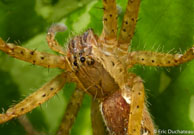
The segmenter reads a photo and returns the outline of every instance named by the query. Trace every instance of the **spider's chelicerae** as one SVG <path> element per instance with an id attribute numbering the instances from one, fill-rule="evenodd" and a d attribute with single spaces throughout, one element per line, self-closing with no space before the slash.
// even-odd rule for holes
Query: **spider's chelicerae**
<path id="1" fill-rule="evenodd" d="M 109 134 L 105 132 L 107 128 L 110 134 L 121 135 L 154 135 L 154 126 L 151 118 L 146 106 L 145 100 L 144 87 L 142 79 L 134 73 L 127 70 L 137 64 L 146 66 L 167 67 L 176 66 L 194 59 L 194 46 L 182 54 L 176 54 L 162 53 L 147 51 L 132 51 L 128 52 L 128 48 L 130 44 L 134 34 L 136 23 L 138 19 L 138 13 L 140 4 L 140 0 L 129 0 L 120 31 L 118 33 L 117 24 L 118 13 L 115 0 L 103 0 L 103 8 L 104 12 L 103 21 L 103 29 L 101 35 L 97 36 L 91 28 L 82 34 L 83 35 L 76 36 L 69 41 L 67 49 L 63 48 L 55 39 L 55 34 L 66 29 L 63 25 L 54 25 L 48 30 L 47 39 L 49 47 L 61 55 L 55 55 L 28 49 L 4 41 L 0 38 L 0 49 L 10 55 L 18 59 L 48 68 L 60 68 L 64 71 L 25 99 L 9 109 L 4 113 L 0 114 L 0 124 L 29 112 L 55 95 L 63 87 L 66 82 L 76 82 L 77 86 L 69 102 L 64 116 L 57 134 L 69 134 L 70 131 L 80 106 L 84 93 L 87 93 L 93 97 L 92 110 L 92 126 L 94 135 Z M 105 123 L 106 127 L 105 129 L 103 123 Z"/>

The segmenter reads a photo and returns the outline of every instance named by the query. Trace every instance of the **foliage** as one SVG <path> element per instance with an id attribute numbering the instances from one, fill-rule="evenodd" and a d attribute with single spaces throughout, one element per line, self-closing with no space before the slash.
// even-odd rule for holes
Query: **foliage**
<path id="1" fill-rule="evenodd" d="M 102 17 L 103 13 L 101 1 L 79 0 L 44 0 L 28 1 L 22 0 L 18 1 L 14 0 L 0 0 L 0 36 L 5 40 L 9 39 L 10 42 L 14 42 L 28 48 L 54 53 L 47 46 L 45 38 L 47 30 L 52 23 L 65 23 L 69 27 L 67 31 L 57 34 L 57 38 L 61 44 L 66 44 L 71 36 L 84 32 L 88 28 L 93 28 L 96 33 L 100 34 L 102 27 Z M 145 86 L 148 98 L 150 112 L 153 116 L 155 122 L 159 129 L 175 129 L 194 130 L 194 60 L 181 66 L 170 68 L 144 68 L 141 66 L 135 66 L 132 70 L 142 77 L 145 82 Z M 194 0 L 189 0 L 185 1 L 181 0 L 176 0 L 172 1 L 166 0 L 159 0 L 155 1 L 149 0 L 142 0 L 139 18 L 135 35 L 132 42 L 132 50 L 147 50 L 168 52 L 171 48 L 179 52 L 179 48 L 184 51 L 193 45 L 193 41 L 194 29 L 193 24 Z M 5 108 L 5 110 L 11 105 L 20 101 L 25 97 L 40 87 L 45 83 L 61 72 L 59 69 L 47 69 L 29 64 L 12 58 L 0 51 L 0 108 Z M 36 129 L 47 134 L 53 135 L 57 128 L 63 115 L 66 105 L 75 86 L 74 84 L 67 84 L 58 95 L 46 103 L 31 112 L 27 115 Z M 90 116 L 90 97 L 86 95 L 77 119 L 72 131 L 72 135 L 82 134 L 83 135 L 92 135 Z M 0 125 L 0 134 L 13 135 L 22 135 L 26 133 L 23 128 L 18 122 L 16 118 L 6 124 Z M 119 9 L 124 8 L 128 0 L 117 0 Z M 119 24 L 121 24 L 121 19 L 125 11 L 121 10 L 119 20 Z"/>

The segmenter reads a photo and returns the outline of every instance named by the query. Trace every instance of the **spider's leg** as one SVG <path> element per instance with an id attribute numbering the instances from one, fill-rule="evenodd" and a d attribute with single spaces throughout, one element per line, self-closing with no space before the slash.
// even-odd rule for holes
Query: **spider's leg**
<path id="1" fill-rule="evenodd" d="M 126 54 L 128 51 L 128 47 L 134 34 L 136 23 L 137 21 L 139 8 L 140 4 L 140 0 L 128 0 L 128 4 L 126 10 L 123 20 L 118 41 L 118 55 L 126 55 Z"/>
<path id="2" fill-rule="evenodd" d="M 35 51 L 37 50 L 32 50 L 21 47 L 22 46 L 17 46 L 13 44 L 4 42 L 0 37 L 0 50 L 4 51 L 6 53 L 11 56 L 24 61 L 29 62 L 33 64 L 38 65 L 49 68 L 57 68 L 57 67 L 62 69 L 66 69 L 67 65 L 66 59 L 62 56 L 59 56 L 51 54 L 41 52 Z"/>
<path id="3" fill-rule="evenodd" d="M 91 111 L 91 115 L 92 125 L 93 135 L 108 135 L 108 133 L 107 133 L 105 125 L 101 114 L 99 105 L 100 105 L 98 101 L 93 99 L 92 102 Z"/>
<path id="4" fill-rule="evenodd" d="M 116 45 L 117 41 L 116 43 L 117 37 L 117 18 L 118 14 L 116 6 L 116 0 L 103 0 L 104 11 L 103 22 L 103 30 L 101 35 L 100 38 L 103 49 L 108 52 L 112 52 L 112 51 Z"/>
<path id="5" fill-rule="evenodd" d="M 65 48 L 60 45 L 59 44 L 55 39 L 55 35 L 57 32 L 61 32 L 66 30 L 66 26 L 65 26 L 61 24 L 55 24 L 51 26 L 48 31 L 46 39 L 47 39 L 48 45 L 51 49 L 63 55 L 67 54 L 66 53 Z"/>
<path id="6" fill-rule="evenodd" d="M 0 114 L 0 124 L 5 122 L 11 119 L 22 115 L 28 112 L 29 112 L 38 106 L 45 102 L 52 97 L 62 88 L 69 78 L 69 72 L 64 72 L 62 73 L 54 78 L 54 79 L 47 83 L 42 87 L 35 92 L 31 94 L 31 95 L 27 97 L 22 101 L 14 106 L 8 109 L 5 114 Z"/>
<path id="7" fill-rule="evenodd" d="M 132 75 L 130 79 L 132 80 L 131 95 L 130 111 L 129 115 L 128 128 L 128 135 L 140 135 L 141 127 L 141 122 L 143 118 L 144 102 L 144 86 L 140 77 L 139 77 Z M 123 97 L 127 97 L 127 96 L 129 92 L 128 90 L 123 90 L 122 93 Z"/>
<path id="8" fill-rule="evenodd" d="M 66 109 L 66 111 L 64 115 L 60 126 L 58 132 L 57 130 L 57 135 L 69 135 L 73 124 L 79 110 L 82 103 L 82 98 L 83 100 L 84 94 L 85 92 L 82 90 L 76 89 L 71 97 Z"/>
<path id="9" fill-rule="evenodd" d="M 130 63 L 127 64 L 131 65 L 136 64 L 140 64 L 148 66 L 159 66 L 163 67 L 176 66 L 183 63 L 187 62 L 194 59 L 194 45 L 193 47 L 189 49 L 183 54 L 175 54 L 161 53 L 145 51 L 141 51 L 133 52 L 129 53 L 128 58 Z"/>
<path id="10" fill-rule="evenodd" d="M 142 132 L 141 130 L 142 134 L 143 135 L 145 135 L 143 134 L 148 135 L 154 135 L 154 125 L 149 113 L 146 106 L 144 108 L 143 115 L 142 124 L 141 122 L 142 128 L 141 127 Z"/>
<path id="11" fill-rule="evenodd" d="M 29 120 L 26 115 L 25 115 L 18 117 L 19 123 L 23 126 L 25 130 L 28 135 L 40 135 L 41 133 L 35 130 L 33 126 Z"/>

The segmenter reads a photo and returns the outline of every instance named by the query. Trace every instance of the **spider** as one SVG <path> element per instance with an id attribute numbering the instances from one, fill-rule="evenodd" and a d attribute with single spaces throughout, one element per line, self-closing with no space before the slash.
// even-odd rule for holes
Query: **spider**
<path id="1" fill-rule="evenodd" d="M 59 52 L 63 56 L 57 56 L 26 49 L 1 40 L 0 49 L 10 55 L 36 65 L 40 65 L 49 68 L 53 68 L 57 67 L 66 70 L 64 72 L 45 85 L 36 92 L 8 110 L 5 114 L 1 114 L 1 122 L 7 121 L 13 118 L 26 113 L 38 106 L 56 94 L 62 87 L 65 83 L 73 81 L 77 83 L 77 88 L 73 94 L 64 117 L 61 127 L 58 133 L 64 133 L 69 132 L 79 107 L 84 92 L 89 93 L 96 101 L 93 106 L 98 106 L 98 102 L 100 102 L 101 113 L 110 133 L 115 134 L 132 134 L 136 135 L 143 134 L 153 134 L 154 127 L 144 102 L 144 90 L 142 80 L 133 73 L 127 71 L 127 69 L 132 67 L 135 64 L 140 64 L 150 66 L 175 66 L 193 59 L 193 48 L 189 49 L 184 55 L 178 54 L 173 55 L 169 54 L 140 51 L 128 52 L 128 46 L 130 43 L 134 33 L 140 1 L 129 1 L 128 4 L 127 9 L 132 9 L 132 12 L 126 11 L 120 33 L 117 39 L 117 10 L 115 1 L 109 0 L 103 0 L 104 8 L 104 12 L 103 23 L 104 25 L 102 34 L 98 37 L 92 30 L 89 30 L 82 35 L 74 37 L 69 43 L 67 51 L 58 44 L 54 37 L 56 32 L 64 30 L 64 26 L 56 25 L 52 26 L 49 30 L 47 37 L 49 47 L 55 51 Z M 98 119 L 95 113 L 92 118 L 93 124 L 94 134 L 99 134 L 104 127 L 96 127 Z M 119 116 L 120 121 L 116 120 Z"/>

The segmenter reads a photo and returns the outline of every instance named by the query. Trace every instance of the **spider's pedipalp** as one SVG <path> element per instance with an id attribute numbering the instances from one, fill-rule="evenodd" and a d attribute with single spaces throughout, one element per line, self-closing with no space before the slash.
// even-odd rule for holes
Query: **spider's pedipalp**
<path id="1" fill-rule="evenodd" d="M 83 98 L 85 93 L 84 92 L 83 90 L 76 89 L 73 93 L 70 99 L 66 108 L 66 111 L 63 117 L 63 119 L 60 126 L 58 131 L 57 134 L 58 135 L 69 135 L 74 122 L 78 112 L 82 103 Z"/>
<path id="2" fill-rule="evenodd" d="M 27 49 L 23 47 L 14 45 L 14 44 L 9 43 L 5 43 L 0 37 L 0 50 L 4 51 L 6 53 L 11 56 L 24 61 L 31 63 L 35 65 L 39 65 L 48 68 L 57 68 L 57 67 L 62 69 L 66 69 L 67 65 L 66 59 L 62 56 L 59 56 L 42 52 L 41 52 L 34 50 Z"/>
<path id="3" fill-rule="evenodd" d="M 175 54 L 161 53 L 146 51 L 138 51 L 129 53 L 128 58 L 129 64 L 133 65 L 134 64 L 139 64 L 149 66 L 158 66 L 165 67 L 176 66 L 187 62 L 194 59 L 194 47 L 192 47 L 183 54 Z"/>
<path id="4" fill-rule="evenodd" d="M 42 87 L 32 94 L 24 99 L 24 100 L 12 107 L 7 110 L 5 114 L 0 114 L 0 123 L 3 123 L 11 119 L 22 115 L 28 112 L 29 112 L 35 108 L 48 100 L 52 97 L 60 90 L 61 90 L 64 85 L 69 79 L 68 77 L 69 73 L 67 72 L 63 72 L 63 73 L 55 77 L 54 79 L 47 83 Z"/>
<path id="5" fill-rule="evenodd" d="M 137 21 L 139 8 L 140 4 L 140 0 L 128 0 L 128 4 L 126 10 L 123 20 L 118 41 L 118 55 L 125 55 L 128 51 L 128 47 L 134 34 L 136 23 Z"/>
<path id="6" fill-rule="evenodd" d="M 63 55 L 67 55 L 66 54 L 65 48 L 59 45 L 59 44 L 55 39 L 55 35 L 57 32 L 61 32 L 66 30 L 67 29 L 65 25 L 61 24 L 55 24 L 51 26 L 48 31 L 46 39 L 47 39 L 48 46 L 53 50 Z"/>

